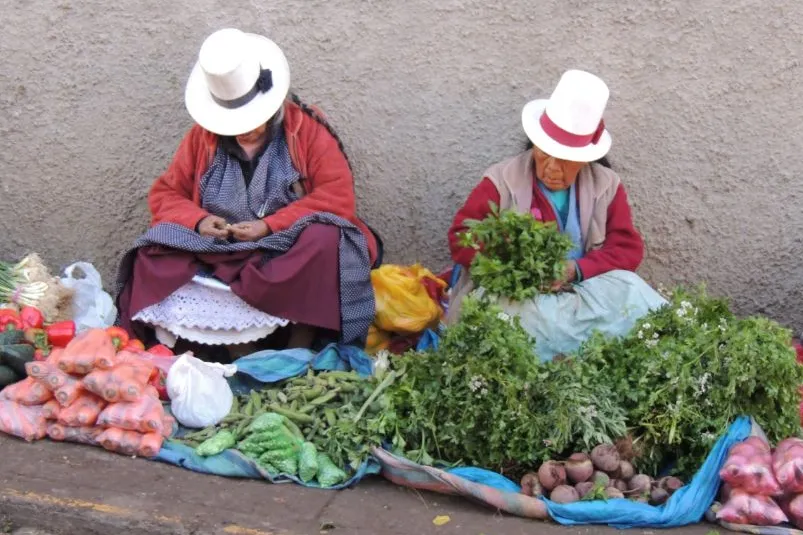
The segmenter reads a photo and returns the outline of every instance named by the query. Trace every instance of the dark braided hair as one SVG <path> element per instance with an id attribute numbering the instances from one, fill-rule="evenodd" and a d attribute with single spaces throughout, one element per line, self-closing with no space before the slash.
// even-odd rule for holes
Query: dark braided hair
<path id="1" fill-rule="evenodd" d="M 596 163 L 601 165 L 609 169 L 613 169 L 607 157 L 603 156 L 603 157 L 591 163 Z M 532 150 L 534 146 L 533 142 L 529 139 L 526 144 L 526 150 Z"/>
<path id="2" fill-rule="evenodd" d="M 289 93 L 290 100 L 295 104 L 305 113 L 325 128 L 336 141 L 340 150 L 347 162 L 350 171 L 353 171 L 349 158 L 346 152 L 342 141 L 334 129 L 325 118 L 320 115 L 313 109 L 302 101 L 295 93 Z"/>

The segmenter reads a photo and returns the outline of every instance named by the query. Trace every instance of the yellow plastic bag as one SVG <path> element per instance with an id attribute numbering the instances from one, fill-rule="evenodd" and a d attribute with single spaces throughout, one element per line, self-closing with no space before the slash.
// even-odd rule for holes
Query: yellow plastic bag
<path id="1" fill-rule="evenodd" d="M 417 334 L 428 328 L 435 328 L 441 320 L 442 309 L 430 296 L 422 280 L 429 279 L 442 288 L 446 288 L 446 283 L 439 279 L 431 272 L 418 264 L 408 267 L 393 265 L 385 265 L 372 272 L 371 276 L 376 298 L 376 326 L 385 331 L 403 334 Z"/>
<path id="2" fill-rule="evenodd" d="M 374 355 L 382 350 L 388 349 L 390 345 L 392 337 L 391 333 L 380 329 L 373 324 L 369 328 L 365 351 L 370 355 Z"/>

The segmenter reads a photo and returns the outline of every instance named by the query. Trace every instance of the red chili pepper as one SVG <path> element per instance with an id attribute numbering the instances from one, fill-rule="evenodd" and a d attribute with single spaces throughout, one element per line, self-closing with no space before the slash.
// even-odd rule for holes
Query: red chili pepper
<path id="1" fill-rule="evenodd" d="M 56 323 L 47 326 L 46 330 L 50 343 L 55 347 L 65 348 L 75 337 L 76 329 L 75 322 L 70 320 Z"/>
<path id="2" fill-rule="evenodd" d="M 144 343 L 137 339 L 131 339 L 124 348 L 125 350 L 136 351 L 144 351 L 145 349 Z"/>
<path id="3" fill-rule="evenodd" d="M 44 316 L 38 309 L 32 306 L 26 306 L 22 308 L 19 316 L 25 329 L 32 328 L 41 329 L 44 324 Z"/>
<path id="4" fill-rule="evenodd" d="M 158 356 L 170 357 L 175 356 L 174 352 L 166 346 L 160 344 L 154 346 L 147 350 L 147 352 L 153 355 Z"/>
<path id="5" fill-rule="evenodd" d="M 50 344 L 49 344 L 47 332 L 43 329 L 32 328 L 28 328 L 24 330 L 24 339 L 38 349 L 44 349 L 48 348 Z"/>
<path id="6" fill-rule="evenodd" d="M 113 326 L 106 329 L 106 333 L 111 337 L 113 342 L 116 349 L 119 350 L 123 349 L 128 343 L 130 339 L 129 335 L 125 330 L 120 327 Z"/>

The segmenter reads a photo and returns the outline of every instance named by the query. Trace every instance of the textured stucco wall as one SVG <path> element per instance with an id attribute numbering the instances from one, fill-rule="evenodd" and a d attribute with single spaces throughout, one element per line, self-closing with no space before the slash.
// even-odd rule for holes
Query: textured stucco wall
<path id="1" fill-rule="evenodd" d="M 164 169 L 190 121 L 182 103 L 184 83 L 204 36 L 227 25 L 269 35 L 287 51 L 295 89 L 306 99 L 322 106 L 339 130 L 356 165 L 360 212 L 385 235 L 390 261 L 422 261 L 436 269 L 447 265 L 445 232 L 453 214 L 487 166 L 520 150 L 524 139 L 519 120 L 521 107 L 528 99 L 547 95 L 565 68 L 586 68 L 608 80 L 612 93 L 607 122 L 614 136 L 613 162 L 627 184 L 637 221 L 649 244 L 643 275 L 655 283 L 708 281 L 714 292 L 731 296 L 742 312 L 765 312 L 795 327 L 803 327 L 801 245 L 803 181 L 803 118 L 801 70 L 803 3 L 795 0 L 656 0 L 648 2 L 555 0 L 529 2 L 522 0 L 326 0 L 246 1 L 194 0 L 109 2 L 98 0 L 0 0 L 0 141 L 0 257 L 38 250 L 57 268 L 76 259 L 92 260 L 110 277 L 119 256 L 147 222 L 145 195 L 150 182 Z"/>

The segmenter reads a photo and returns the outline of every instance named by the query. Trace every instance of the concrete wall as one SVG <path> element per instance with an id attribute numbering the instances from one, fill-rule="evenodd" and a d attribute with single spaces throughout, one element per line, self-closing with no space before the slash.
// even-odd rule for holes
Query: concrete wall
<path id="1" fill-rule="evenodd" d="M 183 87 L 204 36 L 221 27 L 232 26 L 269 35 L 287 51 L 295 88 L 305 99 L 323 106 L 339 130 L 356 165 L 360 212 L 384 234 L 392 262 L 422 261 L 436 269 L 447 264 L 445 232 L 453 214 L 487 166 L 519 151 L 525 139 L 519 121 L 521 106 L 529 99 L 548 95 L 563 70 L 574 67 L 591 70 L 607 80 L 613 93 L 606 119 L 615 139 L 611 159 L 627 184 L 637 222 L 649 245 L 643 275 L 655 283 L 708 281 L 714 292 L 731 296 L 742 312 L 765 312 L 795 327 L 803 326 L 801 244 L 803 181 L 803 119 L 801 67 L 803 3 L 795 0 L 652 0 L 644 3 L 609 0 L 288 0 L 284 1 L 156 0 L 0 0 L 0 182 L 0 256 L 7 258 L 37 249 L 56 268 L 76 259 L 94 260 L 110 278 L 118 257 L 147 224 L 146 190 L 168 163 L 190 120 L 183 107 Z"/>

